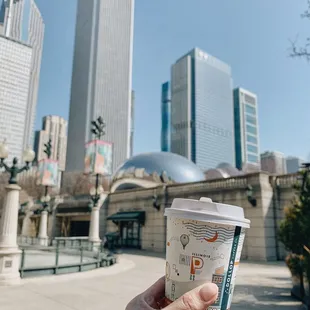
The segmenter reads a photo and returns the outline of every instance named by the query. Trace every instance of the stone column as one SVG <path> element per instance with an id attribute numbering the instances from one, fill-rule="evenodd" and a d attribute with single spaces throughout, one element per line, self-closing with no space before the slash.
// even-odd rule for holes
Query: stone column
<path id="1" fill-rule="evenodd" d="M 94 246 L 95 247 L 100 245 L 101 240 L 99 236 L 100 213 L 100 209 L 101 207 L 108 195 L 105 193 L 103 194 L 101 194 L 100 198 L 96 206 L 92 208 L 90 221 L 89 238 L 89 242 L 92 242 Z"/>
<path id="2" fill-rule="evenodd" d="M 21 234 L 22 238 L 24 237 L 28 237 L 30 235 L 29 232 L 30 228 L 29 226 L 31 225 L 31 221 L 30 217 L 33 215 L 33 211 L 27 210 L 23 219 Z"/>
<path id="3" fill-rule="evenodd" d="M 48 236 L 51 241 L 52 242 L 57 235 L 57 216 L 56 218 L 57 212 L 57 208 L 59 205 L 59 204 L 63 203 L 64 199 L 62 197 L 58 196 L 56 196 L 53 202 L 52 207 L 52 213 L 49 217 L 48 222 Z"/>
<path id="4" fill-rule="evenodd" d="M 28 202 L 27 206 L 25 209 L 25 215 L 23 219 L 22 226 L 21 235 L 22 239 L 22 243 L 25 236 L 26 237 L 30 236 L 30 232 L 31 228 L 30 229 L 31 223 L 31 219 L 29 218 L 33 215 L 33 211 L 32 211 L 34 204 L 33 199 L 30 199 Z"/>
<path id="5" fill-rule="evenodd" d="M 0 285 L 2 286 L 18 284 L 20 281 L 20 275 L 19 271 L 20 263 L 20 256 L 21 252 L 18 247 L 17 242 L 18 215 L 19 203 L 19 193 L 21 189 L 18 185 L 12 184 L 6 186 L 6 197 L 4 205 L 2 211 L 0 225 Z"/>
<path id="6" fill-rule="evenodd" d="M 43 246 L 48 246 L 47 226 L 48 216 L 48 212 L 46 211 L 42 211 L 41 214 L 39 230 L 38 238 L 39 240 L 39 244 Z"/>
<path id="7" fill-rule="evenodd" d="M 276 260 L 276 240 L 274 212 L 273 190 L 269 180 L 269 174 L 264 172 L 247 175 L 247 181 L 253 188 L 253 194 L 257 201 L 257 205 L 254 207 L 247 201 L 247 207 L 245 211 L 246 217 L 251 220 L 250 229 L 246 230 L 246 236 L 247 258 L 250 260 L 271 261 Z"/>

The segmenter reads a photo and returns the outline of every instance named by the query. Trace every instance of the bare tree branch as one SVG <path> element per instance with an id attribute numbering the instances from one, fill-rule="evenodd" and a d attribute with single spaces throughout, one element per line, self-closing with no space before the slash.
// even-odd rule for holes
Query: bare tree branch
<path id="1" fill-rule="evenodd" d="M 304 46 L 305 47 L 301 47 L 297 45 L 297 40 L 293 41 L 291 41 L 291 48 L 290 57 L 299 57 L 304 58 L 308 61 L 310 61 L 310 37 L 308 37 Z M 310 0 L 307 0 L 308 7 L 302 15 L 301 13 L 301 17 L 310 19 Z"/>
<path id="2" fill-rule="evenodd" d="M 73 196 L 82 195 L 89 195 L 90 188 L 94 186 L 95 186 L 95 181 L 91 176 L 87 175 L 85 175 L 81 172 L 64 172 L 62 185 L 60 193 L 63 195 L 69 195 Z M 102 177 L 101 180 L 101 184 L 106 192 L 109 190 L 109 183 L 108 179 Z"/>
<path id="3" fill-rule="evenodd" d="M 302 18 L 309 18 L 310 20 L 310 0 L 307 0 L 308 6 L 307 10 L 304 10 L 306 11 L 302 14 L 301 15 Z"/>

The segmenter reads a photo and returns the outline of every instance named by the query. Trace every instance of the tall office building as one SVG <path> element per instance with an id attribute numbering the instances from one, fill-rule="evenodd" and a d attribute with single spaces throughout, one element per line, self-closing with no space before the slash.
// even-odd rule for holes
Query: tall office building
<path id="1" fill-rule="evenodd" d="M 294 173 L 298 172 L 300 167 L 303 162 L 303 160 L 297 157 L 291 156 L 290 156 L 286 158 L 286 169 L 288 174 L 293 173 Z"/>
<path id="2" fill-rule="evenodd" d="M 45 149 L 44 144 L 48 142 L 51 138 L 52 150 L 51 159 L 58 160 L 59 170 L 61 171 L 65 171 L 66 154 L 67 146 L 67 121 L 61 117 L 53 115 L 50 115 L 43 118 L 42 130 L 35 133 L 35 139 L 34 148 L 37 156 L 36 160 L 39 161 L 42 159 L 46 158 L 46 154 L 44 152 Z"/>
<path id="3" fill-rule="evenodd" d="M 261 167 L 262 171 L 265 171 L 270 173 L 279 175 L 286 174 L 286 160 L 283 153 L 277 152 L 268 152 L 268 151 L 262 154 L 261 155 Z"/>
<path id="4" fill-rule="evenodd" d="M 181 58 L 172 66 L 171 81 L 171 152 L 182 155 L 196 163 L 201 169 L 206 170 L 217 167 L 220 163 L 227 163 L 233 166 L 235 161 L 234 142 L 234 129 L 232 87 L 231 69 L 230 66 L 199 49 L 195 48 Z"/>
<path id="5" fill-rule="evenodd" d="M 260 159 L 259 144 L 258 115 L 257 96 L 254 94 L 242 88 L 238 88 L 233 91 L 234 105 L 234 113 L 235 135 L 236 168 L 248 172 L 260 170 Z"/>
<path id="6" fill-rule="evenodd" d="M 25 43 L 32 47 L 32 56 L 31 73 L 28 96 L 28 103 L 26 113 L 23 143 L 24 148 L 27 146 L 32 145 L 33 141 L 34 127 L 38 94 L 41 63 L 43 47 L 45 25 L 40 12 L 34 0 L 3 0 L 0 13 L 0 24 L 3 23 L 3 34 L 8 37 Z"/>
<path id="7" fill-rule="evenodd" d="M 170 82 L 165 82 L 167 83 L 162 84 L 161 106 L 161 116 L 162 120 L 161 135 L 161 151 L 164 152 L 170 152 L 171 148 L 171 103 L 170 86 Z"/>
<path id="8" fill-rule="evenodd" d="M 27 103 L 31 73 L 32 47 L 4 36 L 0 35 L 0 139 L 1 143 L 5 138 L 9 148 L 9 161 L 11 161 L 13 157 L 21 158 L 23 150 L 24 133 L 27 107 Z"/>
<path id="9" fill-rule="evenodd" d="M 135 102 L 135 94 L 134 90 L 132 90 L 131 97 L 131 123 L 130 140 L 130 151 L 129 153 L 131 158 L 133 156 L 134 140 L 134 120 Z"/>
<path id="10" fill-rule="evenodd" d="M 106 125 L 104 140 L 113 142 L 113 171 L 130 155 L 131 115 L 132 67 L 133 34 L 134 18 L 134 0 L 78 0 L 77 14 L 71 95 L 68 135 L 67 171 L 83 171 L 84 164 L 85 142 L 91 140 L 91 121 L 102 115 Z"/>

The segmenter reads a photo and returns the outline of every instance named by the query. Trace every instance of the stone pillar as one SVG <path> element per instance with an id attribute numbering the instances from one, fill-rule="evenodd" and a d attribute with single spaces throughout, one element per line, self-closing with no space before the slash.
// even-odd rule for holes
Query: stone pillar
<path id="1" fill-rule="evenodd" d="M 250 228 L 246 232 L 246 237 L 247 255 L 249 260 L 273 261 L 277 259 L 276 254 L 276 237 L 273 194 L 273 189 L 270 183 L 269 176 L 267 173 L 261 172 L 256 174 L 252 174 L 247 177 L 248 184 L 250 184 L 253 188 L 254 196 L 257 200 L 257 204 L 255 207 L 248 203 L 247 204 L 248 206 L 245 211 L 247 218 L 251 220 Z"/>
<path id="2" fill-rule="evenodd" d="M 48 212 L 46 211 L 42 211 L 41 214 L 39 230 L 38 238 L 39 240 L 39 244 L 43 246 L 48 246 L 48 241 L 47 228 L 48 216 Z"/>
<path id="3" fill-rule="evenodd" d="M 52 207 L 52 213 L 48 218 L 48 236 L 52 243 L 55 237 L 59 236 L 59 234 L 57 234 L 57 216 L 56 218 L 57 212 L 57 208 L 59 205 L 59 204 L 63 203 L 64 199 L 62 197 L 58 196 L 56 196 L 53 202 Z"/>
<path id="4" fill-rule="evenodd" d="M 18 284 L 20 281 L 20 275 L 19 271 L 20 263 L 20 256 L 21 252 L 18 247 L 17 242 L 18 211 L 19 207 L 19 193 L 21 189 L 18 185 L 12 184 L 6 186 L 6 197 L 4 205 L 2 210 L 2 214 L 0 224 L 0 285 L 2 286 Z"/>
<path id="5" fill-rule="evenodd" d="M 28 237 L 30 235 L 29 232 L 31 228 L 29 227 L 33 224 L 31 224 L 31 219 L 30 219 L 33 214 L 33 211 L 27 210 L 23 219 L 22 226 L 21 234 L 22 238 L 24 237 Z"/>
<path id="6" fill-rule="evenodd" d="M 99 238 L 100 211 L 101 207 L 108 195 L 105 193 L 103 194 L 102 194 L 96 206 L 92 208 L 90 221 L 89 236 L 89 242 L 92 242 L 94 246 L 95 247 L 99 246 L 101 241 L 100 236 Z"/>
<path id="7" fill-rule="evenodd" d="M 25 215 L 23 219 L 21 233 L 22 241 L 23 243 L 23 238 L 26 237 L 30 236 L 31 227 L 32 223 L 31 222 L 31 218 L 30 218 L 33 214 L 32 208 L 33 210 L 34 203 L 32 198 L 30 198 L 28 202 L 27 206 L 25 209 Z"/>

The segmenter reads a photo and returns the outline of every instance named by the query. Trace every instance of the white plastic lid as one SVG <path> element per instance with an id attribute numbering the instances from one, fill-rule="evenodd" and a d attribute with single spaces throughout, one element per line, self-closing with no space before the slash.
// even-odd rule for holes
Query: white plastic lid
<path id="1" fill-rule="evenodd" d="M 200 221 L 217 223 L 229 225 L 240 226 L 246 228 L 250 228 L 250 220 L 246 219 L 245 220 L 243 208 L 237 206 L 218 203 L 213 202 L 210 198 L 201 197 L 200 200 L 184 199 L 178 198 L 174 199 L 171 208 L 165 208 L 165 216 L 173 216 L 181 218 L 191 219 Z"/>

